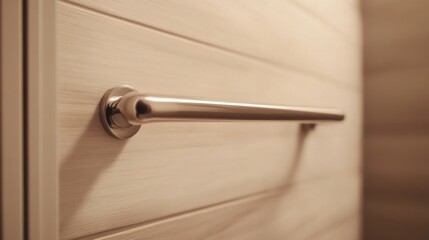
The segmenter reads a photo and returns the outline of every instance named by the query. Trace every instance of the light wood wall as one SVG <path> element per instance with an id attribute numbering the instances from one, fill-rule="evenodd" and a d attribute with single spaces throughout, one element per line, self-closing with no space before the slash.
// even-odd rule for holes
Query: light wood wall
<path id="1" fill-rule="evenodd" d="M 365 75 L 364 79 L 365 105 L 365 163 L 364 234 L 366 240 L 391 239 L 429 239 L 429 26 L 429 2 L 425 0 L 365 0 L 363 5 L 364 33 L 364 51 Z"/>
<path id="2" fill-rule="evenodd" d="M 208 1 L 154 1 L 70 0 L 57 3 L 58 85 L 58 142 L 60 239 L 223 239 L 291 239 L 359 239 L 360 204 L 361 124 L 362 110 L 360 15 L 357 1 L 332 0 Z M 145 125 L 140 133 L 127 141 L 114 140 L 103 131 L 98 118 L 97 105 L 102 94 L 110 87 L 129 84 L 144 92 L 181 96 L 200 97 L 241 102 L 341 108 L 347 115 L 345 122 L 317 126 L 312 132 L 303 132 L 298 123 L 188 123 L 157 123 Z"/>

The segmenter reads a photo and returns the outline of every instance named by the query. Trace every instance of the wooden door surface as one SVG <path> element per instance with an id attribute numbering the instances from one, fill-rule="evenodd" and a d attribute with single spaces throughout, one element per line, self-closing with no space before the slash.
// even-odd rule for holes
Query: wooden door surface
<path id="1" fill-rule="evenodd" d="M 358 239 L 360 222 L 361 94 L 360 23 L 357 1 L 326 0 L 322 1 L 273 0 L 269 1 L 129 1 L 70 0 L 55 2 L 56 121 L 56 151 L 59 227 L 55 230 L 61 239 Z M 144 124 L 139 133 L 127 140 L 114 139 L 104 131 L 99 119 L 98 104 L 105 91 L 119 85 L 130 85 L 142 92 L 173 96 L 196 97 L 225 101 L 342 109 L 346 115 L 344 122 L 320 124 L 313 129 L 306 129 L 296 122 L 165 122 Z"/>

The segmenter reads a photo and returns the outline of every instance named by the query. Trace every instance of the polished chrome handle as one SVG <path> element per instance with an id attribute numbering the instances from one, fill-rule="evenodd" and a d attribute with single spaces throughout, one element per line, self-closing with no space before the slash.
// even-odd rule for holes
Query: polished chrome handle
<path id="1" fill-rule="evenodd" d="M 270 105 L 238 103 L 168 97 L 147 95 L 138 93 L 135 89 L 129 86 L 118 86 L 107 91 L 104 95 L 100 103 L 100 117 L 104 127 L 109 134 L 115 137 L 122 139 L 129 138 L 138 132 L 141 124 L 156 121 L 172 121 L 195 120 L 201 121 L 234 120 L 290 120 L 303 121 L 306 123 L 314 123 L 320 121 L 340 121 L 344 119 L 344 115 L 341 111 L 334 109 L 301 107 Z"/>

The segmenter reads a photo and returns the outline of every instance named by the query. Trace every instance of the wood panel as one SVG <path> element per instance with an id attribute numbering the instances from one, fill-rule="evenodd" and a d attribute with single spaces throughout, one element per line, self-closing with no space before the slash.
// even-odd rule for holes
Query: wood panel
<path id="1" fill-rule="evenodd" d="M 371 133 L 390 134 L 394 133 L 401 134 L 409 134 L 411 133 L 421 135 L 422 133 L 429 134 L 429 113 L 427 105 L 429 101 L 429 94 L 426 93 L 429 88 L 429 81 L 427 81 L 429 74 L 429 69 L 426 67 L 419 67 L 400 69 L 393 67 L 387 70 L 371 71 L 366 75 L 366 95 L 368 103 L 365 109 L 367 121 L 365 125 L 367 131 Z"/>
<path id="2" fill-rule="evenodd" d="M 360 31 L 361 19 L 355 15 L 358 13 L 359 5 L 359 1 L 355 0 L 350 1 L 338 0 L 289 0 L 300 7 L 305 11 L 309 13 L 310 17 L 313 17 L 319 20 L 320 22 L 325 24 L 327 28 L 331 28 L 333 32 L 334 31 L 343 36 L 349 41 L 356 44 L 361 44 L 360 34 L 362 33 Z"/>
<path id="3" fill-rule="evenodd" d="M 427 41 L 429 34 L 429 30 L 426 23 L 429 21 L 429 15 L 427 14 L 429 7 L 429 2 L 424 0 L 396 1 L 380 0 L 374 1 L 363 1 L 363 8 L 365 28 L 365 62 L 366 73 L 376 73 L 392 71 L 396 69 L 412 69 L 418 67 L 425 68 L 429 59 L 429 53 Z"/>
<path id="4" fill-rule="evenodd" d="M 360 180 L 357 170 L 342 173 L 315 181 L 304 182 L 274 191 L 268 192 L 244 199 L 204 209 L 204 210 L 146 224 L 115 233 L 107 233 L 91 236 L 86 239 L 120 240 L 125 239 L 157 239 L 162 240 L 175 239 L 200 240 L 198 239 L 246 240 L 267 238 L 271 240 L 284 239 L 296 240 L 301 239 L 358 239 L 359 223 L 359 190 Z"/>
<path id="5" fill-rule="evenodd" d="M 32 0 L 26 2 L 26 79 L 26 98 L 27 102 L 26 123 L 26 187 L 25 240 L 59 240 L 59 204 L 58 193 L 59 183 L 57 153 L 57 107 L 56 46 L 56 34 L 55 30 L 56 24 L 56 0 Z"/>
<path id="6" fill-rule="evenodd" d="M 0 3 L 0 35 L 1 39 L 0 44 L 0 239 L 11 239 L 22 240 L 24 237 L 24 221 L 23 217 L 24 207 L 24 185 L 23 181 L 24 175 L 23 171 L 24 161 L 23 151 L 24 131 L 23 127 L 24 117 L 23 111 L 24 107 L 24 98 L 23 91 L 24 87 L 23 64 L 23 35 L 22 18 L 23 6 L 21 1 L 7 0 L 2 0 Z"/>
<path id="7" fill-rule="evenodd" d="M 366 195 L 365 200 L 365 217 L 364 221 L 366 228 L 366 237 L 370 239 L 397 239 L 406 236 L 411 239 L 427 239 L 429 235 L 426 227 L 429 221 L 429 190 L 429 173 L 427 170 L 427 156 L 429 156 L 429 136 L 422 134 L 417 136 L 414 134 L 399 134 L 395 133 L 385 134 L 376 133 L 365 136 L 366 146 L 365 158 L 372 161 L 366 163 L 364 176 L 367 181 L 365 191 Z M 385 226 L 389 226 L 392 230 L 387 231 Z"/>
<path id="8" fill-rule="evenodd" d="M 209 1 L 176 1 L 172 0 L 155 2 L 151 1 L 109 0 L 72 0 L 70 1 L 108 14 L 115 17 L 170 33 L 174 35 L 179 35 L 196 42 L 200 42 L 252 57 L 284 67 L 315 75 L 319 78 L 323 78 L 354 86 L 359 86 L 360 60 L 358 54 L 361 45 L 343 36 L 342 31 L 351 32 L 354 40 L 360 39 L 355 35 L 360 33 L 356 21 L 358 21 L 358 9 L 353 7 L 347 2 L 337 0 L 329 14 L 343 18 L 341 14 L 346 14 L 345 20 L 335 22 L 334 26 L 340 26 L 341 32 L 326 25 L 326 21 L 322 21 L 292 1 L 273 0 L 269 1 L 255 1 L 239 0 L 226 2 L 213 0 Z M 326 11 L 327 7 L 322 7 L 318 4 L 314 11 Z M 311 10 L 314 3 L 307 3 L 307 7 L 311 4 Z"/>
<path id="9" fill-rule="evenodd" d="M 402 239 L 406 236 L 408 239 L 419 240 L 426 240 L 429 236 L 427 229 L 427 224 L 429 221 L 429 208 L 427 202 L 422 201 L 416 202 L 414 200 L 412 205 L 409 201 L 404 201 L 404 199 L 398 199 L 397 197 L 389 198 L 388 197 L 382 198 L 378 197 L 366 199 L 365 208 L 370 214 L 366 217 L 364 219 L 367 229 L 373 229 L 369 232 L 366 232 L 365 236 L 369 239 Z M 385 230 L 388 225 L 389 231 Z"/>
<path id="10" fill-rule="evenodd" d="M 358 167 L 360 155 L 360 91 L 310 76 L 290 71 L 244 57 L 190 41 L 65 3 L 60 3 L 58 7 L 58 63 L 59 139 L 61 238 L 68 239 L 79 237 L 175 214 L 262 191 L 313 177 L 330 175 L 343 170 Z M 311 106 L 337 107 L 346 110 L 347 119 L 344 123 L 322 125 L 309 133 L 301 132 L 297 123 L 160 123 L 143 126 L 139 134 L 127 141 L 119 141 L 108 136 L 103 130 L 98 120 L 97 105 L 102 94 L 109 88 L 121 84 L 131 85 L 144 92 L 245 102 Z M 356 62 L 352 56 L 347 61 Z"/>
<path id="11" fill-rule="evenodd" d="M 365 161 L 364 235 L 366 239 L 428 239 L 429 235 L 428 225 L 429 195 L 428 151 L 429 147 L 429 113 L 427 105 L 429 98 L 427 93 L 429 72 L 426 65 L 429 60 L 429 32 L 427 27 L 429 2 L 422 0 L 400 1 L 372 0 L 374 1 L 363 1 L 365 47 L 364 51 L 365 57 Z"/>
<path id="12" fill-rule="evenodd" d="M 376 177 L 378 181 L 368 186 L 367 190 L 374 193 L 383 191 L 383 195 L 387 198 L 404 198 L 411 197 L 416 199 L 416 201 L 429 201 L 429 194 L 427 191 L 429 187 L 429 171 L 425 168 L 421 168 L 426 164 L 429 153 L 429 136 L 426 134 L 414 135 L 416 134 L 380 134 L 376 133 L 366 135 L 367 146 L 366 151 L 366 156 L 374 160 L 367 164 L 366 170 L 365 174 L 372 179 Z M 402 193 L 394 197 L 394 191 L 401 191 Z"/>
<path id="13" fill-rule="evenodd" d="M 350 218 L 341 220 L 335 224 L 335 227 L 328 228 L 316 233 L 318 235 L 313 235 L 314 237 L 310 239 L 314 239 L 321 240 L 344 239 L 357 240 L 363 239 L 361 237 L 361 218 L 351 216 Z"/>

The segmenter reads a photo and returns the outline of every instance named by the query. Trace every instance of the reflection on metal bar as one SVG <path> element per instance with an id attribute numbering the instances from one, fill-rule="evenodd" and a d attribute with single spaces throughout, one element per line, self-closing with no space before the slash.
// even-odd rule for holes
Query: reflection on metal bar
<path id="1" fill-rule="evenodd" d="M 306 123 L 315 123 L 321 121 L 340 121 L 344 119 L 344 115 L 341 111 L 334 109 L 287 106 L 255 104 L 214 101 L 195 99 L 155 96 L 147 95 L 139 93 L 133 88 L 129 86 L 119 86 L 107 91 L 100 102 L 100 117 L 104 127 L 108 133 L 115 137 L 122 139 L 131 137 L 138 132 L 141 124 L 156 121 L 198 121 L 243 120 L 302 121 Z"/>

